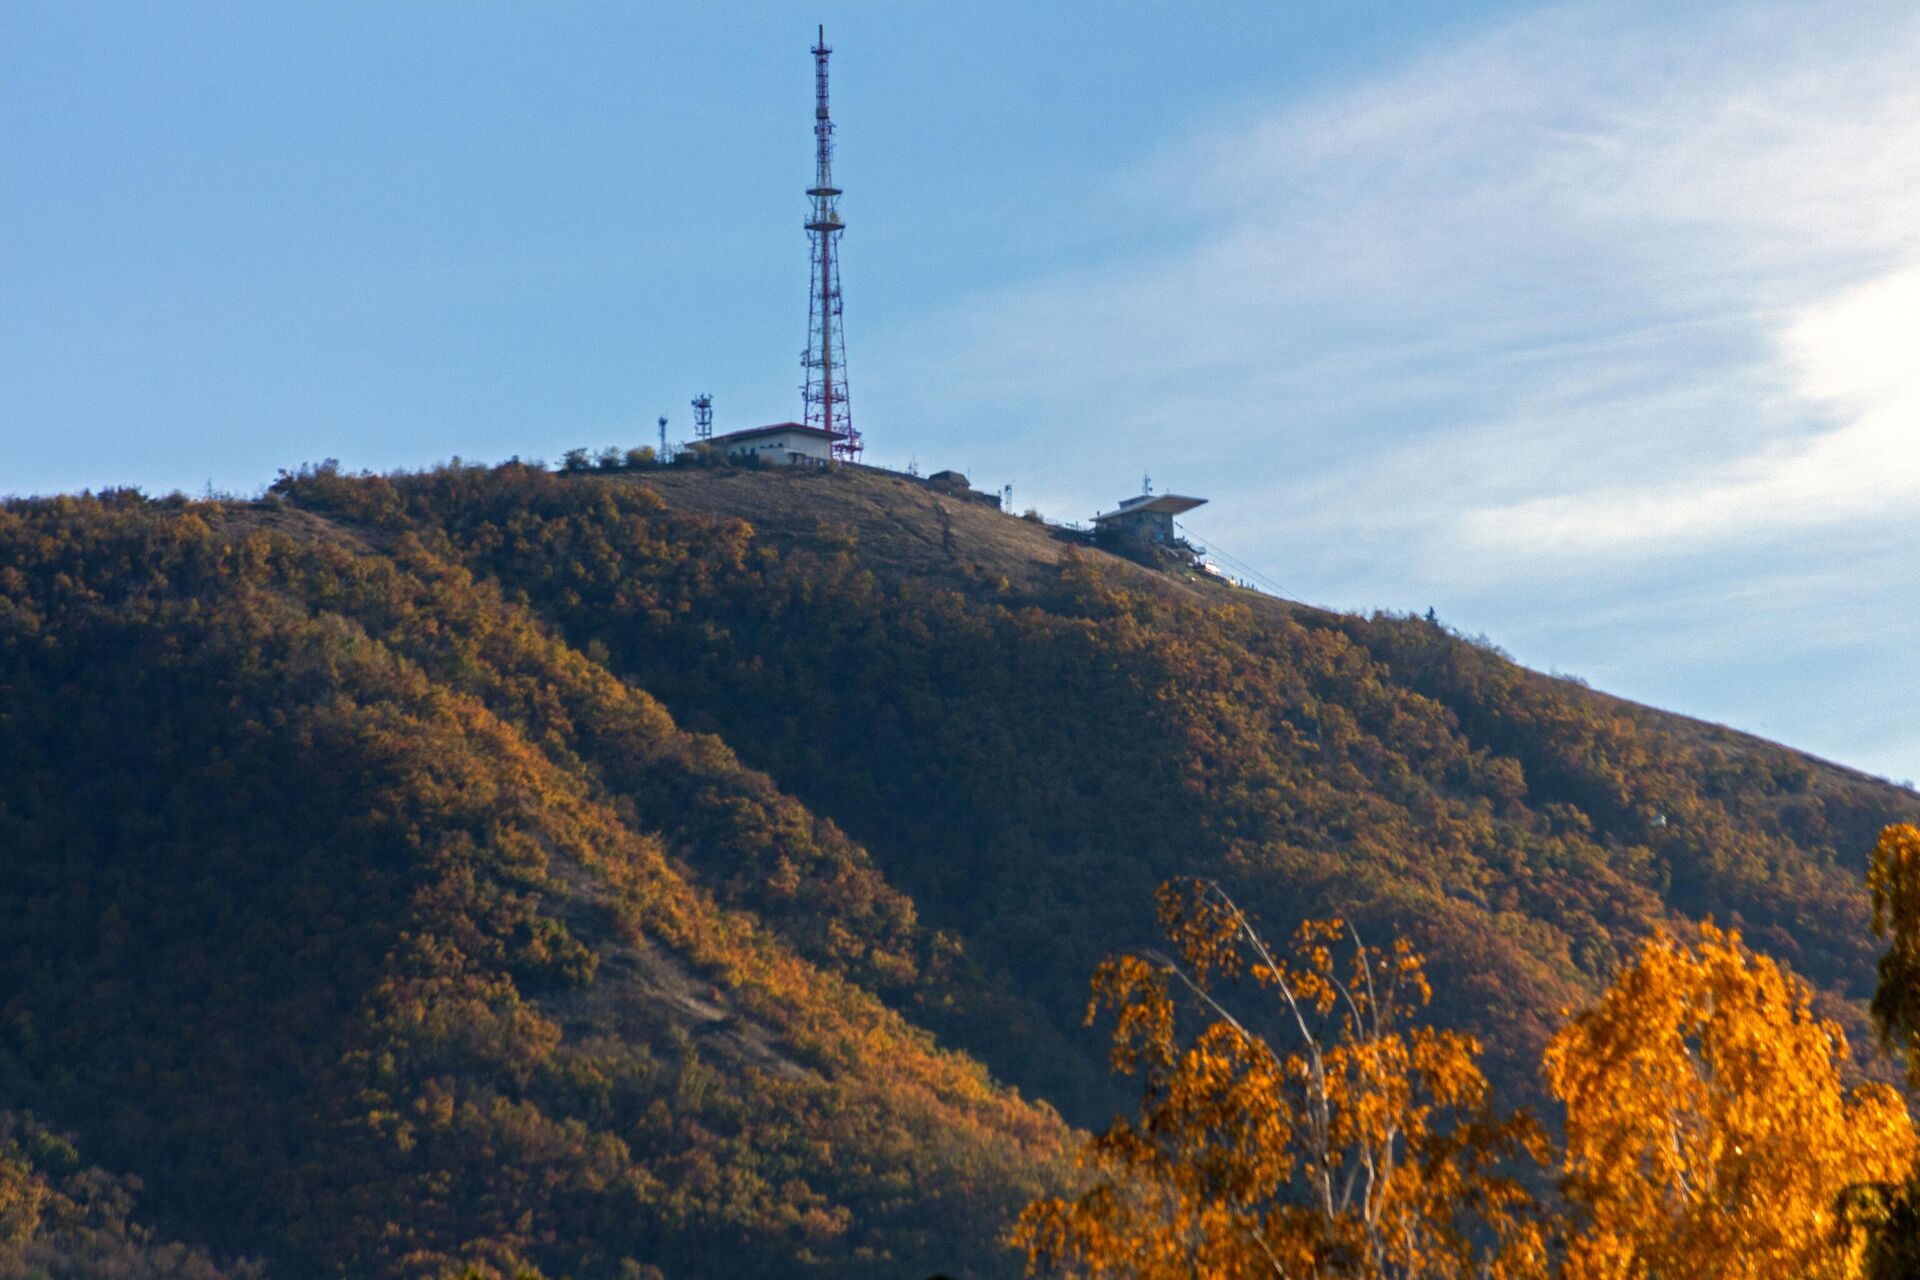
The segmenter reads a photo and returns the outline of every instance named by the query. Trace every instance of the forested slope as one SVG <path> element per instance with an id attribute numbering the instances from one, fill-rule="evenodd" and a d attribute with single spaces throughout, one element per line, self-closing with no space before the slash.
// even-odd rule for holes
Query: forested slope
<path id="1" fill-rule="evenodd" d="M 387 478 L 304 471 L 259 504 L 148 502 L 131 495 L 11 503 L 0 517 L 0 913 L 14 922 L 0 951 L 0 1101 L 75 1131 L 90 1161 L 147 1180 L 141 1206 L 157 1229 L 285 1274 L 429 1275 L 471 1259 L 586 1275 L 990 1274 L 1010 1268 L 995 1236 L 1022 1199 L 1062 1178 L 1068 1119 L 1100 1125 L 1119 1101 L 1098 1034 L 1081 1028 L 1088 972 L 1104 953 L 1151 940 L 1152 889 L 1169 875 L 1213 875 L 1273 928 L 1336 909 L 1375 935 L 1406 931 L 1432 956 L 1443 1017 L 1481 1032 L 1509 1096 L 1526 1099 L 1547 1030 L 1651 928 L 1712 914 L 1810 977 L 1852 1018 L 1873 977 L 1860 868 L 1881 824 L 1920 816 L 1913 794 L 1774 746 L 1528 672 L 1425 621 L 1329 614 L 1135 565 L 896 476 L 716 468 L 566 476 L 512 464 Z"/>
<path id="2" fill-rule="evenodd" d="M 993 1232 L 1057 1167 L 1064 1129 L 886 1010 L 875 994 L 939 989 L 935 943 L 856 847 L 737 763 L 722 743 L 680 732 L 656 702 L 566 647 L 469 575 L 403 538 L 378 551 L 308 522 L 122 499 L 17 505 L 0 520 L 4 682 L 0 990 L 6 993 L 0 1072 L 8 1102 L 76 1129 L 91 1160 L 143 1178 L 152 1222 L 283 1275 L 430 1275 L 475 1261 L 505 1269 L 527 1260 L 554 1275 L 890 1275 L 940 1266 L 1008 1271 Z"/>
<path id="3" fill-rule="evenodd" d="M 448 470 L 400 482 L 316 476 L 286 486 L 291 501 L 361 527 L 428 536 L 698 726 L 713 730 L 861 842 L 931 924 L 957 937 L 980 974 L 942 1027 L 1008 1078 L 1044 1092 L 1084 1123 L 1104 1120 L 1103 1061 L 1076 1025 L 1089 966 L 1108 949 L 1147 937 L 1151 889 L 1168 874 L 1215 874 L 1258 913 L 1278 921 L 1336 908 L 1377 929 L 1406 929 L 1434 956 L 1451 1015 L 1485 1032 L 1515 1087 L 1526 1088 L 1550 1021 L 1612 969 L 1627 942 L 1662 922 L 1710 915 L 1748 934 L 1856 1008 L 1872 978 L 1861 867 L 1880 824 L 1920 811 L 1913 794 L 1751 738 L 1649 710 L 1532 672 L 1422 620 L 1326 614 L 1202 581 L 1184 581 L 1054 539 L 1044 529 L 882 474 L 672 470 L 615 479 L 521 471 Z"/>

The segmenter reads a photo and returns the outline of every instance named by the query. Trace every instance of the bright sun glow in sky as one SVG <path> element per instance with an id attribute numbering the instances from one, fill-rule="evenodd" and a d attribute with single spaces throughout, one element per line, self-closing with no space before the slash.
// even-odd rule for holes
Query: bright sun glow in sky
<path id="1" fill-rule="evenodd" d="M 823 19 L 834 47 L 851 388 L 872 462 L 958 468 L 1057 518 L 1085 518 L 1152 473 L 1160 487 L 1207 496 L 1190 532 L 1259 567 L 1293 596 L 1346 609 L 1436 610 L 1533 664 L 1901 779 L 1920 775 L 1920 84 L 1920 10 L 1887 0 L 1666 4 L 1013 5 L 243 4 L 9 3 L 0 30 L 0 493 L 112 486 L 253 492 L 280 468 L 328 456 L 371 470 L 647 440 L 661 411 L 684 433 L 692 394 L 711 391 L 723 429 L 796 415 L 805 314 L 812 24 Z"/>

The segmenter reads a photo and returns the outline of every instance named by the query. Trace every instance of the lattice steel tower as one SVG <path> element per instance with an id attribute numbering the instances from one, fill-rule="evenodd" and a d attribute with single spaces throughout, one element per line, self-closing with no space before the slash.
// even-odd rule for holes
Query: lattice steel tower
<path id="1" fill-rule="evenodd" d="M 803 392 L 805 424 L 844 434 L 832 443 L 833 456 L 844 461 L 859 461 L 862 439 L 852 425 L 846 384 L 838 242 L 844 224 L 836 208 L 841 189 L 833 185 L 831 163 L 834 126 L 830 118 L 828 92 L 828 55 L 822 25 L 813 52 L 816 66 L 816 173 L 814 185 L 807 190 L 813 206 L 806 225 L 811 243 L 809 342 L 802 358 L 806 376 Z"/>

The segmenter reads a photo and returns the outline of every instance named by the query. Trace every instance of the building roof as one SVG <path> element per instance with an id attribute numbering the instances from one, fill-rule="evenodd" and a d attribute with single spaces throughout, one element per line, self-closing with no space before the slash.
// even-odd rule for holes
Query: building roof
<path id="1" fill-rule="evenodd" d="M 797 433 L 827 440 L 838 440 L 847 438 L 844 433 L 795 422 L 785 422 L 734 431 L 713 437 L 710 443 L 715 444 L 734 443 L 769 435 L 785 433 Z"/>
<path id="2" fill-rule="evenodd" d="M 1096 523 L 1144 513 L 1164 513 L 1171 516 L 1180 514 L 1205 504 L 1206 499 L 1171 494 L 1143 495 L 1123 500 L 1114 511 L 1096 515 L 1094 519 Z"/>

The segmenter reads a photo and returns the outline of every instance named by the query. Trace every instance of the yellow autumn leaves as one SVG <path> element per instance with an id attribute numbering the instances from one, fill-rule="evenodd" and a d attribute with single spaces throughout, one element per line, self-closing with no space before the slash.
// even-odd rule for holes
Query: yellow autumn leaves
<path id="1" fill-rule="evenodd" d="M 1806 984 L 1721 929 L 1647 939 L 1596 1005 L 1572 1017 L 1545 1050 L 1546 1086 L 1564 1110 L 1564 1145 L 1556 1151 L 1529 1116 L 1494 1111 L 1473 1038 L 1418 1022 L 1430 992 L 1421 959 L 1404 941 L 1385 951 L 1366 946 L 1341 921 L 1310 921 L 1277 953 L 1217 884 L 1191 881 L 1162 889 L 1160 919 L 1173 950 L 1113 958 L 1095 973 L 1093 1007 L 1115 1012 L 1113 1066 L 1144 1077 L 1143 1111 L 1093 1139 L 1082 1157 L 1086 1190 L 1029 1205 L 1014 1233 L 1034 1272 L 1135 1280 L 1262 1277 L 1467 1280 L 1833 1277 L 1885 1274 L 1902 1251 L 1893 1224 L 1911 1220 L 1915 1132 L 1901 1096 L 1883 1084 L 1845 1085 L 1846 1040 L 1836 1025 L 1817 1016 Z M 1907 1046 L 1920 1022 L 1920 829 L 1902 825 L 1884 833 L 1870 871 L 1875 932 L 1892 939 L 1873 1010 L 1890 1045 Z M 1182 1011 L 1200 1015 L 1200 1029 L 1182 1035 Z"/>
<path id="2" fill-rule="evenodd" d="M 1553 1093 L 1566 1107 L 1563 1190 L 1577 1214 L 1566 1244 L 1566 1275 L 1597 1280 L 1644 1276 L 1847 1277 L 1859 1274 L 1865 1239 L 1842 1228 L 1841 1196 L 1855 1185 L 1898 1181 L 1910 1166 L 1916 1141 L 1903 1101 L 1884 1084 L 1845 1090 L 1839 1077 L 1847 1046 L 1838 1026 L 1814 1016 L 1805 984 L 1741 946 L 1738 936 L 1706 926 L 1691 944 L 1664 936 L 1649 940 L 1596 1006 L 1580 1014 L 1548 1046 L 1544 1068 Z"/>
<path id="3" fill-rule="evenodd" d="M 1036 1270 L 1151 1280 L 1285 1276 L 1524 1276 L 1546 1265 L 1546 1231 L 1517 1172 L 1544 1154 L 1543 1137 L 1532 1120 L 1494 1115 L 1472 1037 L 1411 1023 L 1430 993 L 1421 958 L 1404 943 L 1384 952 L 1364 945 L 1338 920 L 1303 924 L 1285 954 L 1275 953 L 1218 885 L 1194 881 L 1161 890 L 1161 921 L 1178 954 L 1125 955 L 1103 965 L 1094 978 L 1094 1006 L 1115 1009 L 1114 1065 L 1145 1076 L 1146 1094 L 1139 1122 L 1121 1121 L 1092 1141 L 1083 1159 L 1093 1182 L 1078 1199 L 1048 1199 L 1030 1206 L 1015 1232 Z M 1268 997 L 1245 1021 L 1223 1002 L 1238 978 Z M 1177 1033 L 1183 1003 L 1198 1004 L 1207 1025 L 1189 1041 Z"/>

